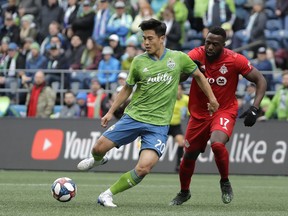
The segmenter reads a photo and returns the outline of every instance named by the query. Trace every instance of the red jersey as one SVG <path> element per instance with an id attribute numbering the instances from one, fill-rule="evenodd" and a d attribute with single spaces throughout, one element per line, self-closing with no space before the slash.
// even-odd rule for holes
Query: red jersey
<path id="1" fill-rule="evenodd" d="M 237 100 L 235 94 L 237 87 L 239 78 L 239 74 L 245 75 L 252 71 L 252 66 L 247 58 L 240 54 L 234 52 L 228 49 L 224 48 L 223 52 L 220 57 L 211 63 L 206 58 L 205 49 L 203 45 L 190 51 L 188 54 L 192 60 L 198 60 L 201 64 L 201 70 L 204 74 L 208 81 L 219 104 L 219 111 L 224 110 L 231 112 L 237 115 L 238 107 Z M 189 109 L 191 116 L 192 116 L 198 119 L 204 118 L 209 116 L 209 113 L 207 109 L 207 103 L 209 102 L 207 97 L 200 88 L 195 80 L 193 78 L 190 90 L 188 109 Z"/>

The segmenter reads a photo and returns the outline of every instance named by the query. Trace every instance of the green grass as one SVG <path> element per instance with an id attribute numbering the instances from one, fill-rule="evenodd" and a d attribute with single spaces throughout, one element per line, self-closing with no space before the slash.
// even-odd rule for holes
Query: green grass
<path id="1" fill-rule="evenodd" d="M 167 206 L 171 199 L 175 196 L 179 189 L 178 175 L 174 174 L 157 174 L 153 173 L 148 176 L 136 187 L 114 196 L 114 200 L 118 207 L 117 209 L 105 208 L 96 204 L 96 200 L 99 194 L 110 186 L 122 174 L 118 173 L 110 173 L 90 172 L 86 173 L 78 172 L 66 172 L 8 171 L 0 171 L 0 215 L 7 216 L 42 216 L 46 215 L 65 216 L 79 215 L 83 216 L 96 215 L 102 216 L 121 215 L 135 215 L 152 216 L 163 215 L 167 216 L 174 215 L 187 216 L 193 215 L 214 216 L 212 215 L 227 216 L 267 216 L 288 215 L 288 194 L 287 177 L 263 176 L 231 176 L 230 178 L 234 191 L 234 199 L 232 203 L 227 205 L 223 204 L 220 197 L 219 178 L 217 175 L 195 175 L 191 186 L 192 194 L 192 198 L 181 206 Z M 50 187 L 55 178 L 66 176 L 72 178 L 76 183 L 78 187 L 78 192 L 76 196 L 72 201 L 65 203 L 58 202 L 51 196 Z"/>

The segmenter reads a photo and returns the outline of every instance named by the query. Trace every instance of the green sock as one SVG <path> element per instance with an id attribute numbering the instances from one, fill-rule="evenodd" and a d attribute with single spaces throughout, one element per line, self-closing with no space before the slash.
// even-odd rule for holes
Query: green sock
<path id="1" fill-rule="evenodd" d="M 110 188 L 111 191 L 113 195 L 114 195 L 121 192 L 126 190 L 136 185 L 142 181 L 143 177 L 139 177 L 136 173 L 136 172 L 133 168 L 133 170 L 127 172 L 120 177 L 117 182 L 114 183 Z"/>
<path id="2" fill-rule="evenodd" d="M 92 154 L 94 158 L 95 161 L 101 161 L 102 160 L 104 156 L 96 155 Z"/>

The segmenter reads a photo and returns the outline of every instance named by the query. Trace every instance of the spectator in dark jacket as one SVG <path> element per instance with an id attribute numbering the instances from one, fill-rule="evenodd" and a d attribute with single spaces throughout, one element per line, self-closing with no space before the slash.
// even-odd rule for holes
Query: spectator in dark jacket
<path id="1" fill-rule="evenodd" d="M 81 14 L 76 18 L 72 24 L 72 29 L 74 33 L 74 34 L 79 35 L 84 44 L 85 42 L 86 44 L 87 39 L 92 36 L 93 28 L 94 24 L 94 20 L 95 12 L 94 12 L 92 7 L 91 6 L 91 2 L 86 0 L 83 3 L 83 10 Z"/>
<path id="2" fill-rule="evenodd" d="M 48 28 L 51 22 L 54 21 L 58 22 L 61 25 L 63 21 L 64 12 L 62 8 L 58 5 L 58 1 L 56 0 L 48 0 L 48 4 L 43 6 L 40 11 L 39 16 L 39 32 L 41 33 L 41 37 L 42 39 L 48 36 L 49 32 L 48 33 Z"/>
<path id="3" fill-rule="evenodd" d="M 165 23 L 167 27 L 166 32 L 166 41 L 165 39 L 166 46 L 167 48 L 175 50 L 181 50 L 181 46 L 180 42 L 181 38 L 181 27 L 179 23 L 175 20 L 173 8 L 169 7 L 168 7 L 163 11 L 162 16 L 163 22 Z"/>
<path id="4" fill-rule="evenodd" d="M 19 28 L 15 23 L 13 19 L 13 18 L 12 14 L 8 13 L 5 13 L 4 24 L 0 31 L 0 39 L 1 41 L 3 37 L 9 37 L 9 38 L 11 42 L 15 42 L 16 44 L 20 44 L 20 32 Z"/>
<path id="5" fill-rule="evenodd" d="M 49 61 L 48 59 L 47 69 L 57 70 L 62 69 L 66 69 L 66 71 L 69 67 L 68 61 L 63 51 L 59 45 L 55 44 L 53 44 L 52 46 L 51 44 L 50 50 Z M 61 82 L 61 74 L 59 73 L 48 73 L 46 77 L 46 81 L 47 85 L 50 85 L 50 87 L 53 82 Z M 69 88 L 69 76 L 66 75 L 68 74 L 64 74 L 64 88 Z"/>
<path id="6" fill-rule="evenodd" d="M 285 30 L 288 30 L 288 1 L 286 0 L 276 0 L 276 5 L 275 14 L 282 20 L 283 26 Z"/>
<path id="7" fill-rule="evenodd" d="M 79 35 L 73 35 L 71 39 L 71 47 L 67 50 L 66 50 L 65 54 L 68 61 L 69 67 L 69 68 L 73 70 L 74 69 L 79 69 L 79 67 L 81 63 L 81 58 L 83 51 L 85 48 Z"/>
<path id="8" fill-rule="evenodd" d="M 27 14 L 33 15 L 36 20 L 38 19 L 39 12 L 42 7 L 42 1 L 36 0 L 21 0 L 20 2 L 19 0 L 18 13 L 20 17 L 22 17 Z"/>
<path id="9" fill-rule="evenodd" d="M 79 5 L 77 0 L 69 0 L 68 2 L 68 6 L 65 12 L 63 20 L 63 32 L 62 32 L 64 35 L 68 27 L 72 25 L 72 23 L 76 20 L 78 11 L 79 9 Z"/>
<path id="10" fill-rule="evenodd" d="M 252 60 L 251 62 L 255 68 L 262 72 L 270 72 L 270 74 L 263 74 L 264 78 L 265 77 L 267 84 L 267 91 L 272 91 L 274 90 L 273 75 L 272 73 L 271 75 L 272 69 L 272 63 L 267 59 L 266 48 L 264 47 L 260 47 L 257 52 L 257 58 Z"/>
<path id="11" fill-rule="evenodd" d="M 250 43 L 258 41 L 262 42 L 257 46 L 254 46 L 253 50 L 254 54 L 254 56 L 257 52 L 258 48 L 265 45 L 265 35 L 264 31 L 266 26 L 267 16 L 264 10 L 264 6 L 262 2 L 263 1 L 256 0 L 253 6 L 253 13 L 250 15 L 246 29 L 237 31 L 234 34 L 233 43 L 232 47 L 234 48 L 232 49 L 238 48 L 249 43 Z"/>

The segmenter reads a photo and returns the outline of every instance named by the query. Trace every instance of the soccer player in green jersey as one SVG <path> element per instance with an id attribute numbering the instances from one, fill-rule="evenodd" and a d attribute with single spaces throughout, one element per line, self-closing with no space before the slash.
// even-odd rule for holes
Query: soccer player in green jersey
<path id="1" fill-rule="evenodd" d="M 107 207 L 118 207 L 113 202 L 113 195 L 128 189 L 140 183 L 144 177 L 148 174 L 164 152 L 168 135 L 167 135 L 172 115 L 177 93 L 179 82 L 186 80 L 191 74 L 210 101 L 207 105 L 207 112 L 214 112 L 218 109 L 219 105 L 206 79 L 192 60 L 183 52 L 166 49 L 164 45 L 166 25 L 158 20 L 151 19 L 142 22 L 139 26 L 143 32 L 143 41 L 146 52 L 134 58 L 129 73 L 126 84 L 119 93 L 116 98 L 107 114 L 101 120 L 101 125 L 106 128 L 109 122 L 112 118 L 114 112 L 122 103 L 126 101 L 132 92 L 134 86 L 136 85 L 136 89 L 132 96 L 130 103 L 125 109 L 123 117 L 102 134 L 93 147 L 92 152 L 93 157 L 82 160 L 78 165 L 78 170 L 88 170 L 99 165 L 105 164 L 108 160 L 105 154 L 114 147 L 118 148 L 134 141 L 137 137 L 141 137 L 141 146 L 138 163 L 135 168 L 125 173 L 108 189 L 99 195 L 98 199 L 98 203 Z"/>

